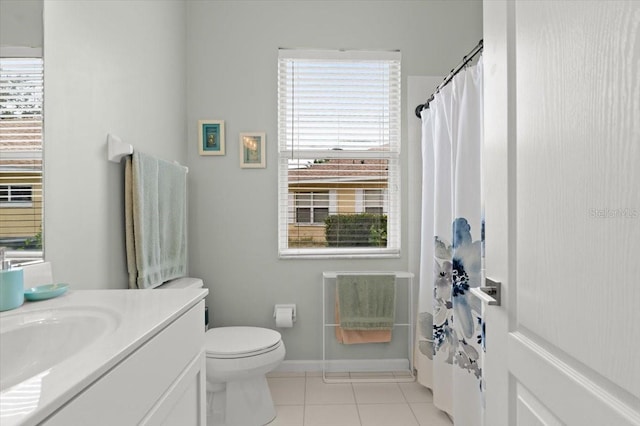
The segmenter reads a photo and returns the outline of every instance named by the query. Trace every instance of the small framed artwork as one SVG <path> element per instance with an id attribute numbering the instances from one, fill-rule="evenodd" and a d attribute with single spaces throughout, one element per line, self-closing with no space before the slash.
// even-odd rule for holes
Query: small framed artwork
<path id="1" fill-rule="evenodd" d="M 224 121 L 220 120 L 198 120 L 199 137 L 198 141 L 199 147 L 199 155 L 225 155 L 225 138 Z"/>
<path id="2" fill-rule="evenodd" d="M 265 150 L 265 145 L 266 133 L 240 133 L 239 147 L 240 151 L 240 168 L 265 168 L 265 159 L 266 155 Z"/>

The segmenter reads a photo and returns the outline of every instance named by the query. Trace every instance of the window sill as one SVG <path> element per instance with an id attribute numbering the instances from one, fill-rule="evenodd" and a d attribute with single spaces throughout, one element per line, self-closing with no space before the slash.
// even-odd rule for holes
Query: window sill
<path id="1" fill-rule="evenodd" d="M 337 249 L 313 249 L 280 249 L 279 254 L 279 259 L 331 259 L 382 258 L 400 258 L 400 250 L 387 248 L 385 249 Z"/>
<path id="2" fill-rule="evenodd" d="M 33 202 L 0 202 L 0 208 L 29 208 L 33 207 Z"/>
<path id="3" fill-rule="evenodd" d="M 16 266 L 24 266 L 25 264 L 40 263 L 44 261 L 43 254 L 43 250 L 8 250 L 5 252 L 6 260 L 11 260 L 11 265 Z"/>

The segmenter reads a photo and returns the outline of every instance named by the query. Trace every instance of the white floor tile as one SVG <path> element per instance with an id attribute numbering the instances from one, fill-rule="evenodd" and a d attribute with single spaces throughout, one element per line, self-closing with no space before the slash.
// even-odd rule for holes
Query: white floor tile
<path id="1" fill-rule="evenodd" d="M 304 410 L 304 405 L 276 405 L 277 417 L 267 426 L 303 426 Z"/>
<path id="2" fill-rule="evenodd" d="M 410 406 L 419 422 L 419 426 L 449 426 L 453 425 L 450 419 L 444 412 L 439 410 L 431 403 L 411 403 Z"/>
<path id="3" fill-rule="evenodd" d="M 306 380 L 306 385 L 305 404 L 310 405 L 325 404 L 355 404 L 355 400 L 351 384 L 330 384 L 324 383 L 321 377 L 308 377 Z"/>
<path id="4" fill-rule="evenodd" d="M 359 404 L 374 404 L 407 403 L 397 383 L 354 383 L 353 385 L 356 401 Z"/>
<path id="5" fill-rule="evenodd" d="M 407 403 L 400 404 L 359 404 L 358 409 L 360 416 L 362 426 L 419 426 L 419 425 L 411 409 Z"/>
<path id="6" fill-rule="evenodd" d="M 305 378 L 296 378 L 269 378 L 267 379 L 272 397 L 275 405 L 304 405 L 305 382 Z"/>
<path id="7" fill-rule="evenodd" d="M 268 382 L 278 415 L 268 426 L 453 426 L 451 420 L 433 405 L 431 392 L 415 382 L 405 383 L 323 383 L 321 372 L 273 372 L 268 375 Z M 337 373 L 339 377 L 349 378 L 349 373 Z M 354 374 L 354 379 L 361 378 L 362 374 Z"/>
<path id="8" fill-rule="evenodd" d="M 355 404 L 343 405 L 305 405 L 304 422 L 304 426 L 360 426 L 361 424 L 358 414 L 358 410 Z"/>
<path id="9" fill-rule="evenodd" d="M 424 403 L 433 401 L 433 396 L 431 391 L 425 387 L 416 382 L 412 382 L 410 383 L 400 383 L 398 384 L 401 390 L 405 397 L 407 402 L 412 403 Z"/>

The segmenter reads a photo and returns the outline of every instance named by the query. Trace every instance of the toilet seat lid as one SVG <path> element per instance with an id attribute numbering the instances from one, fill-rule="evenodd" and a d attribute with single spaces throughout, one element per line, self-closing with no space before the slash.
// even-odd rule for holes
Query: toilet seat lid
<path id="1" fill-rule="evenodd" d="M 205 350 L 208 355 L 224 357 L 243 356 L 254 354 L 262 353 L 278 345 L 281 340 L 281 336 L 279 332 L 269 329 L 257 327 L 236 326 L 232 327 L 220 327 L 209 329 L 205 334 Z"/>

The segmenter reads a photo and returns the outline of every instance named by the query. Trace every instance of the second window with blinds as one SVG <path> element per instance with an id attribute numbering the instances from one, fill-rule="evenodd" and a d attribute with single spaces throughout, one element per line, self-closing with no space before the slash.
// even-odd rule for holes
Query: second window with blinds
<path id="1" fill-rule="evenodd" d="M 6 247 L 6 256 L 14 265 L 43 259 L 42 234 L 43 216 L 43 62 L 40 49 L 10 49 L 4 50 L 0 47 L 0 247 Z M 14 53 L 18 51 L 21 57 L 4 57 L 7 51 Z"/>
<path id="2" fill-rule="evenodd" d="M 399 52 L 337 51 L 318 51 L 280 49 L 279 54 L 278 77 L 279 213 L 279 257 L 398 257 L 400 250 L 400 109 L 401 77 Z"/>

